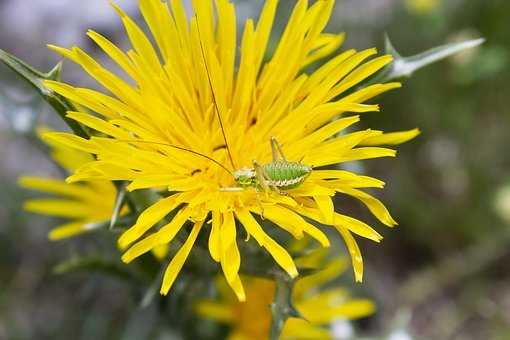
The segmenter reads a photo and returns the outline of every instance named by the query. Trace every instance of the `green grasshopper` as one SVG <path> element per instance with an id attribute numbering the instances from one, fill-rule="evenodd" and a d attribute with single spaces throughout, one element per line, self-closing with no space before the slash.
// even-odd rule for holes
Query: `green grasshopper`
<path id="1" fill-rule="evenodd" d="M 226 187 L 219 190 L 229 192 L 241 191 L 247 188 L 252 187 L 259 191 L 267 191 L 271 189 L 281 193 L 282 190 L 295 188 L 302 184 L 312 171 L 312 167 L 298 162 L 291 162 L 287 161 L 280 146 L 275 137 L 271 137 L 272 158 L 272 162 L 262 165 L 253 159 L 253 167 L 249 168 L 245 167 L 235 171 L 233 174 L 234 179 L 239 186 L 237 187 Z"/>
<path id="2" fill-rule="evenodd" d="M 281 194 L 285 194 L 284 190 L 295 188 L 302 184 L 312 171 L 312 167 L 298 162 L 287 161 L 283 153 L 281 146 L 275 137 L 271 137 L 270 142 L 272 150 L 272 161 L 266 164 L 260 164 L 255 160 L 253 160 L 253 167 L 245 167 L 232 171 L 213 158 L 195 151 L 178 146 L 164 143 L 146 141 L 126 140 L 123 142 L 161 144 L 200 156 L 213 162 L 225 170 L 231 175 L 238 186 L 230 187 L 222 187 L 219 191 L 228 192 L 238 192 L 243 191 L 249 188 L 254 188 L 257 192 L 273 190 Z M 211 79 L 201 38 L 197 20 L 197 26 L 202 56 L 209 84 L 213 99 L 214 108 L 219 121 L 226 149 L 233 169 L 236 169 L 226 136 L 223 121 L 220 113 Z"/>
<path id="3" fill-rule="evenodd" d="M 221 187 L 219 191 L 226 192 L 240 192 L 249 188 L 253 188 L 258 191 L 263 191 L 274 190 L 283 195 L 282 190 L 286 190 L 295 188 L 302 184 L 312 171 L 312 167 L 298 162 L 293 162 L 287 161 L 276 138 L 272 137 L 271 142 L 273 161 L 262 165 L 253 159 L 253 167 L 243 167 L 233 172 L 213 158 L 198 152 L 182 147 L 166 143 L 149 141 L 127 140 L 116 140 L 120 142 L 157 144 L 167 146 L 199 156 L 215 163 L 230 174 L 238 185 L 233 187 Z M 231 152 L 230 151 L 227 145 L 227 152 Z"/>

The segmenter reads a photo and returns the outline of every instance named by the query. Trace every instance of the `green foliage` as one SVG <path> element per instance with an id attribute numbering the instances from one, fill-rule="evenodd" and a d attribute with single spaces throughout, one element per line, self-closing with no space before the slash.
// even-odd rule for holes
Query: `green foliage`
<path id="1" fill-rule="evenodd" d="M 102 255 L 84 256 L 75 256 L 55 266 L 52 273 L 60 275 L 74 272 L 82 271 L 87 272 L 98 272 L 115 277 L 124 281 L 138 281 L 134 275 L 120 261 L 106 260 Z"/>
<path id="2" fill-rule="evenodd" d="M 442 45 L 408 57 L 403 57 L 394 47 L 388 35 L 385 35 L 385 52 L 393 56 L 394 60 L 371 81 L 371 83 L 383 83 L 405 78 L 409 78 L 417 71 L 427 66 L 466 50 L 481 45 L 485 40 L 483 38 L 448 44 Z"/>
<path id="3" fill-rule="evenodd" d="M 59 80 L 63 63 L 59 62 L 52 70 L 46 73 L 41 72 L 14 56 L 0 49 L 0 60 L 18 75 L 31 85 L 68 125 L 76 135 L 83 137 L 87 137 L 87 133 L 81 125 L 75 121 L 65 116 L 68 111 L 76 111 L 74 104 L 65 98 L 55 93 L 44 86 L 44 80 Z"/>

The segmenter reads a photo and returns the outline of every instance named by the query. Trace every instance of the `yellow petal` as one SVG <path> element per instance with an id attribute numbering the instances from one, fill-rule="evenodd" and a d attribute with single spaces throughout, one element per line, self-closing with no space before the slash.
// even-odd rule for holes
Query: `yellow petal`
<path id="1" fill-rule="evenodd" d="M 209 237 L 208 246 L 211 257 L 217 262 L 220 262 L 221 253 L 220 232 L 221 224 L 220 213 L 217 211 L 212 211 L 212 218 L 211 229 Z"/>
<path id="2" fill-rule="evenodd" d="M 320 327 L 312 324 L 308 321 L 304 319 L 295 318 L 291 317 L 285 322 L 280 339 L 284 340 L 299 339 L 329 340 L 331 340 L 330 330 L 325 328 Z"/>
<path id="3" fill-rule="evenodd" d="M 360 103 L 372 98 L 378 95 L 387 91 L 401 87 L 401 83 L 395 82 L 390 83 L 382 84 L 376 84 L 365 87 L 341 99 L 341 101 L 346 102 L 356 102 Z"/>
<path id="4" fill-rule="evenodd" d="M 324 218 L 324 222 L 329 225 L 332 225 L 334 222 L 334 207 L 333 202 L 330 196 L 312 196 L 315 201 Z"/>
<path id="5" fill-rule="evenodd" d="M 232 289 L 236 295 L 237 299 L 241 302 L 245 302 L 246 300 L 246 294 L 240 278 L 238 274 L 233 280 L 232 282 L 228 282 L 229 285 Z"/>
<path id="6" fill-rule="evenodd" d="M 116 138 L 119 139 L 127 139 L 131 137 L 129 133 L 122 130 L 114 126 L 110 123 L 86 113 L 78 112 L 67 112 L 66 116 L 76 121 L 97 131 Z"/>
<path id="7" fill-rule="evenodd" d="M 411 130 L 398 132 L 388 133 L 378 136 L 368 138 L 361 142 L 360 145 L 365 146 L 391 145 L 396 145 L 404 143 L 414 138 L 420 134 L 420 130 L 416 128 Z"/>
<path id="8" fill-rule="evenodd" d="M 221 263 L 223 271 L 228 282 L 233 282 L 238 275 L 240 264 L 240 255 L 236 241 L 236 229 L 234 217 L 231 212 L 223 213 L 223 223 L 220 229 L 221 251 Z"/>
<path id="9" fill-rule="evenodd" d="M 86 204 L 77 201 L 60 199 L 33 199 L 25 201 L 24 205 L 24 209 L 31 212 L 53 216 L 72 218 L 89 218 L 94 208 L 90 207 Z"/>
<path id="10" fill-rule="evenodd" d="M 391 149 L 386 148 L 372 147 L 360 147 L 348 151 L 340 155 L 336 154 L 319 154 L 307 157 L 303 162 L 307 161 L 306 164 L 312 164 L 314 167 L 330 165 L 345 162 L 351 161 L 368 159 L 386 157 L 396 157 L 396 151 Z"/>
<path id="11" fill-rule="evenodd" d="M 308 234 L 318 241 L 323 247 L 329 247 L 330 245 L 329 241 L 327 237 L 323 232 L 313 225 L 305 221 L 302 217 L 295 213 L 291 210 L 281 206 L 275 205 L 276 206 L 264 207 L 264 216 L 276 223 L 277 225 L 281 226 L 285 225 L 287 230 L 293 230 L 297 229 L 295 237 L 299 238 L 302 233 L 304 232 Z"/>
<path id="12" fill-rule="evenodd" d="M 138 257 L 142 255 L 163 244 L 160 240 L 158 233 L 153 233 L 132 245 L 122 256 L 121 258 L 124 263 L 129 263 Z"/>
<path id="13" fill-rule="evenodd" d="M 122 261 L 128 263 L 140 256 L 151 250 L 157 246 L 170 243 L 175 236 L 181 229 L 190 216 L 191 210 L 188 206 L 179 210 L 169 223 L 160 228 L 158 232 L 154 233 L 139 241 L 129 248 L 122 256 Z"/>
<path id="14" fill-rule="evenodd" d="M 376 147 L 359 147 L 346 152 L 341 158 L 337 158 L 337 161 L 341 162 L 345 162 L 349 161 L 371 159 L 375 158 L 388 157 L 396 157 L 396 151 L 392 149 Z"/>
<path id="15" fill-rule="evenodd" d="M 171 196 L 160 200 L 142 212 L 138 218 L 136 224 L 127 230 L 119 237 L 118 242 L 120 248 L 125 249 L 130 244 L 140 237 L 155 224 L 164 218 L 168 213 L 176 208 L 180 203 L 178 199 L 180 195 L 173 195 Z"/>
<path id="16" fill-rule="evenodd" d="M 175 180 L 176 176 L 172 175 L 167 175 L 164 174 L 160 175 L 145 176 L 141 178 L 136 179 L 128 185 L 127 190 L 132 191 L 140 189 L 148 188 L 167 187 L 169 183 Z"/>
<path id="17" fill-rule="evenodd" d="M 338 69 L 343 62 L 354 55 L 356 51 L 352 49 L 345 51 L 336 56 L 332 58 L 327 62 L 319 67 L 316 71 L 311 74 L 302 88 L 299 96 L 303 96 L 311 92 L 315 87 L 319 86 L 321 82 L 329 76 L 334 70 Z"/>
<path id="18" fill-rule="evenodd" d="M 85 199 L 87 198 L 92 199 L 97 198 L 93 191 L 85 186 L 77 185 L 73 185 L 65 183 L 65 181 L 48 178 L 32 177 L 27 176 L 23 176 L 18 179 L 18 184 L 25 188 L 36 190 L 47 193 L 59 195 L 67 196 L 79 199 Z"/>
<path id="19" fill-rule="evenodd" d="M 86 34 L 113 60 L 125 71 L 133 78 L 136 79 L 136 72 L 131 62 L 127 56 L 116 46 L 106 38 L 100 34 L 90 29 Z"/>
<path id="20" fill-rule="evenodd" d="M 351 196 L 356 198 L 365 204 L 375 217 L 381 221 L 384 224 L 390 227 L 397 225 L 397 223 L 391 216 L 389 212 L 382 202 L 370 195 L 360 190 L 355 189 L 344 186 L 340 187 L 337 187 L 337 191 Z"/>
<path id="21" fill-rule="evenodd" d="M 76 88 L 67 84 L 55 81 L 45 80 L 44 84 L 46 87 L 67 98 L 73 102 L 86 107 L 106 117 L 114 117 L 117 115 L 114 111 L 107 107 L 97 102 L 95 96 L 86 95 L 95 92 L 87 89 L 82 89 Z"/>
<path id="22" fill-rule="evenodd" d="M 286 152 L 287 157 L 290 159 L 298 159 L 302 157 L 309 150 L 314 147 L 321 142 L 331 137 L 353 124 L 359 121 L 359 116 L 350 117 L 336 120 L 333 122 L 328 124 L 316 131 L 310 134 L 304 138 L 292 144 Z"/>
<path id="23" fill-rule="evenodd" d="M 360 66 L 352 72 L 340 82 L 334 90 L 332 96 L 332 98 L 343 92 L 354 85 L 360 83 L 368 77 L 374 74 L 393 60 L 393 56 L 389 55 L 379 57 L 375 58 L 367 62 Z"/>
<path id="24" fill-rule="evenodd" d="M 351 257 L 354 273 L 355 278 L 356 282 L 362 282 L 363 276 L 363 261 L 360 250 L 354 238 L 349 231 L 345 228 L 340 227 L 336 229 L 340 232 L 345 242 Z"/>
<path id="25" fill-rule="evenodd" d="M 213 301 L 206 300 L 202 300 L 196 304 L 194 309 L 197 314 L 206 318 L 220 322 L 229 324 L 235 321 L 236 317 L 235 312 L 230 306 L 220 303 Z"/>
<path id="26" fill-rule="evenodd" d="M 327 187 L 319 185 L 311 181 L 306 181 L 295 189 L 288 190 L 293 197 L 308 196 L 308 197 L 313 196 L 335 196 L 335 191 Z"/>
<path id="27" fill-rule="evenodd" d="M 299 304 L 298 308 L 303 315 L 304 318 L 314 325 L 326 325 L 338 319 L 356 319 L 368 316 L 374 313 L 375 309 L 375 305 L 371 300 L 365 299 L 357 299 L 344 302 L 346 297 L 341 295 L 336 296 L 335 291 L 331 290 L 320 294 L 317 296 L 304 302 L 303 304 Z"/>
<path id="28" fill-rule="evenodd" d="M 52 229 L 48 236 L 50 240 L 55 241 L 71 237 L 90 231 L 94 230 L 100 227 L 102 225 L 99 223 L 93 223 L 85 221 L 80 221 L 78 222 L 73 222 L 61 225 Z"/>
<path id="29" fill-rule="evenodd" d="M 149 27 L 157 43 L 165 61 L 170 59 L 172 43 L 178 39 L 176 29 L 168 9 L 167 4 L 157 0 L 140 0 L 139 6 L 143 16 Z"/>
<path id="30" fill-rule="evenodd" d="M 326 181 L 319 181 L 320 185 L 325 186 L 332 188 L 336 188 L 338 186 L 348 186 L 354 188 L 368 188 L 372 187 L 377 188 L 383 188 L 385 184 L 384 182 L 378 179 L 371 177 L 358 175 L 354 173 L 348 171 L 340 170 L 313 170 L 308 179 L 310 182 L 317 179 L 322 180 L 328 180 Z"/>
<path id="31" fill-rule="evenodd" d="M 264 232 L 258 223 L 246 209 L 241 209 L 236 211 L 236 215 L 245 228 L 248 233 L 253 236 L 258 243 L 266 249 L 280 266 L 292 277 L 296 277 L 298 273 L 297 269 L 291 257 L 286 250 Z"/>
<path id="32" fill-rule="evenodd" d="M 342 214 L 334 213 L 334 223 L 336 228 L 338 229 L 338 226 L 346 228 L 355 233 L 359 235 L 379 243 L 382 239 L 382 236 L 369 226 L 365 223 L 354 218 Z"/>
<path id="33" fill-rule="evenodd" d="M 266 51 L 267 44 L 273 24 L 274 19 L 278 2 L 277 0 L 267 0 L 264 4 L 257 26 L 255 34 L 256 36 L 255 41 L 255 45 L 252 51 L 255 51 L 256 55 L 254 59 L 255 73 L 256 75 L 257 73 Z"/>
<path id="34" fill-rule="evenodd" d="M 156 246 L 151 250 L 153 254 L 157 259 L 161 261 L 161 260 L 165 259 L 168 254 L 169 250 L 169 246 L 168 244 L 164 244 L 162 245 Z"/>
<path id="35" fill-rule="evenodd" d="M 191 232 L 186 241 L 176 254 L 172 259 L 165 272 L 160 292 L 162 295 L 166 295 L 170 289 L 188 256 L 195 242 L 199 232 L 202 226 L 203 222 L 196 222 Z"/>
<path id="36" fill-rule="evenodd" d="M 89 153 L 96 153 L 97 150 L 92 143 L 88 140 L 77 136 L 72 134 L 66 133 L 51 132 L 43 134 L 42 138 L 50 144 L 54 143 L 59 144 L 78 150 Z"/>
<path id="37" fill-rule="evenodd" d="M 303 68 L 310 64 L 333 53 L 337 48 L 341 46 L 345 39 L 345 33 L 339 34 L 322 34 L 315 45 L 315 49 L 307 58 L 303 64 Z"/>
<path id="38" fill-rule="evenodd" d="M 297 239 L 301 239 L 303 236 L 303 230 L 302 226 L 298 223 L 296 223 L 297 218 L 291 215 L 291 212 L 279 207 L 277 205 L 264 207 L 262 209 L 253 207 L 250 211 L 257 213 L 265 218 L 270 220 L 280 227 L 293 235 Z"/>
<path id="39" fill-rule="evenodd" d="M 310 268 L 321 268 L 324 262 L 327 255 L 329 255 L 329 250 L 325 248 L 320 248 L 307 252 L 306 251 L 309 245 L 309 242 L 300 242 L 305 244 L 301 247 L 292 247 L 292 251 L 298 252 L 304 254 L 295 260 L 295 262 L 299 267 Z"/>
<path id="40" fill-rule="evenodd" d="M 143 32 L 133 20 L 118 6 L 112 3 L 111 3 L 115 10 L 117 11 L 123 22 L 127 33 L 132 44 L 135 50 L 154 71 L 158 72 L 161 68 L 159 59 L 152 45 L 146 36 Z"/>
<path id="41" fill-rule="evenodd" d="M 325 264 L 323 269 L 318 272 L 302 278 L 297 281 L 294 288 L 293 295 L 295 300 L 298 301 L 302 299 L 302 297 L 309 293 L 313 292 L 315 288 L 334 280 L 334 279 L 338 277 L 347 269 L 348 265 L 347 260 L 343 257 L 339 257 Z"/>

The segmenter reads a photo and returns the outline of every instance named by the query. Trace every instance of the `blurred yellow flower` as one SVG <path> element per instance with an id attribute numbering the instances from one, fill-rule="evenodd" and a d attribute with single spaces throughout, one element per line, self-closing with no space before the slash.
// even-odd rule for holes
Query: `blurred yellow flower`
<path id="1" fill-rule="evenodd" d="M 108 94 L 53 81 L 45 82 L 48 88 L 97 114 L 86 112 L 69 112 L 67 116 L 103 135 L 87 139 L 66 133 L 46 134 L 47 139 L 96 155 L 95 159 L 76 170 L 67 181 L 124 180 L 130 182 L 128 190 L 168 188 L 167 195 L 142 213 L 135 224 L 119 237 L 119 247 L 127 250 L 121 259 L 129 262 L 156 247 L 170 243 L 179 232 L 187 233 L 187 222 L 192 222 L 187 239 L 171 261 L 164 276 L 160 293 L 167 294 L 188 256 L 201 230 L 207 228 L 209 232 L 209 249 L 211 257 L 221 264 L 226 279 L 241 301 L 245 295 L 239 275 L 241 257 L 237 244 L 237 221 L 275 260 L 292 278 L 299 274 L 288 251 L 268 235 L 254 216 L 262 215 L 298 239 L 307 233 L 326 248 L 330 242 L 323 232 L 303 217 L 334 228 L 342 235 L 352 256 L 357 281 L 361 281 L 363 268 L 360 251 L 351 232 L 379 243 L 382 237 L 366 223 L 334 211 L 333 198 L 338 192 L 360 200 L 384 224 L 393 227 L 396 223 L 380 201 L 359 188 L 383 188 L 383 181 L 341 170 L 314 170 L 302 185 L 283 194 L 272 190 L 262 194 L 255 187 L 233 192 L 224 192 L 220 188 L 237 186 L 231 172 L 252 165 L 252 159 L 266 165 L 271 159 L 270 136 L 276 137 L 289 161 L 300 162 L 315 168 L 334 165 L 343 162 L 396 155 L 395 150 L 379 146 L 401 143 L 418 135 L 417 130 L 391 134 L 369 129 L 347 134 L 344 130 L 359 121 L 358 115 L 336 119 L 341 113 L 379 111 L 378 105 L 362 103 L 383 92 L 400 87 L 399 83 L 376 84 L 360 89 L 355 86 L 392 61 L 391 56 L 374 57 L 376 49 L 362 51 L 348 50 L 333 57 L 312 73 L 305 72 L 308 66 L 334 53 L 344 40 L 344 35 L 323 33 L 332 11 L 334 0 L 316 1 L 311 7 L 306 0 L 298 1 L 271 58 L 265 62 L 266 50 L 277 6 L 277 0 L 266 1 L 257 24 L 251 19 L 246 20 L 237 59 L 237 25 L 234 5 L 228 0 L 193 0 L 194 15 L 189 19 L 181 1 L 140 0 L 140 9 L 157 45 L 158 51 L 136 23 L 115 4 L 133 48 L 126 53 L 98 33 L 89 30 L 88 35 L 132 79 L 128 81 L 104 68 L 78 47 L 49 47 L 78 64 L 107 90 Z M 170 214 L 172 218 L 155 231 L 155 225 Z"/>
<path id="2" fill-rule="evenodd" d="M 413 13 L 420 14 L 426 14 L 431 12 L 437 9 L 441 4 L 441 0 L 405 0 L 405 3 L 408 10 Z"/>
<path id="3" fill-rule="evenodd" d="M 375 309 L 373 302 L 367 299 L 352 299 L 347 289 L 335 286 L 322 290 L 322 286 L 337 278 L 347 267 L 347 261 L 343 258 L 337 258 L 327 263 L 324 269 L 312 275 L 299 279 L 294 287 L 293 302 L 295 307 L 304 319 L 296 318 L 289 318 L 285 323 L 280 339 L 318 339 L 332 339 L 329 327 L 334 321 L 356 319 L 371 315 Z M 202 316 L 230 326 L 231 330 L 227 339 L 237 340 L 268 339 L 271 320 L 271 306 L 275 289 L 275 282 L 266 279 L 254 278 L 245 278 L 245 283 L 247 298 L 246 302 L 239 302 L 229 290 L 225 289 L 225 285 L 219 279 L 217 284 L 221 296 L 219 300 L 207 300 L 199 302 L 196 306 L 196 312 Z"/>
<path id="4" fill-rule="evenodd" d="M 71 184 L 59 179 L 28 176 L 19 177 L 18 183 L 23 187 L 53 195 L 53 198 L 40 198 L 27 200 L 24 204 L 25 210 L 40 214 L 64 218 L 70 221 L 53 229 L 49 234 L 50 240 L 58 240 L 94 230 L 102 226 L 110 220 L 113 210 L 116 197 L 116 189 L 111 181 L 99 180 L 76 184 Z M 93 160 L 92 155 L 50 141 L 51 155 L 55 162 L 71 173 L 83 165 Z M 127 211 L 127 207 L 120 211 L 124 215 Z"/>

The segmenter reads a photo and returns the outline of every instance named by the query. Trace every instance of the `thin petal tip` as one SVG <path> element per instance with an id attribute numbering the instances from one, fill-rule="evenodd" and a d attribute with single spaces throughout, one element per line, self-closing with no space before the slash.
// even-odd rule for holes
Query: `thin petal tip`
<path id="1" fill-rule="evenodd" d="M 127 253 L 123 255 L 122 255 L 121 259 L 123 263 L 127 264 L 131 262 L 133 259 L 132 257 L 127 255 Z"/>
<path id="2" fill-rule="evenodd" d="M 117 242 L 118 247 L 122 250 L 128 249 L 127 248 L 131 242 L 128 241 L 126 237 L 122 237 L 125 235 L 121 235 L 123 236 L 120 236 Z M 124 259 L 124 256 L 123 257 Z"/>

